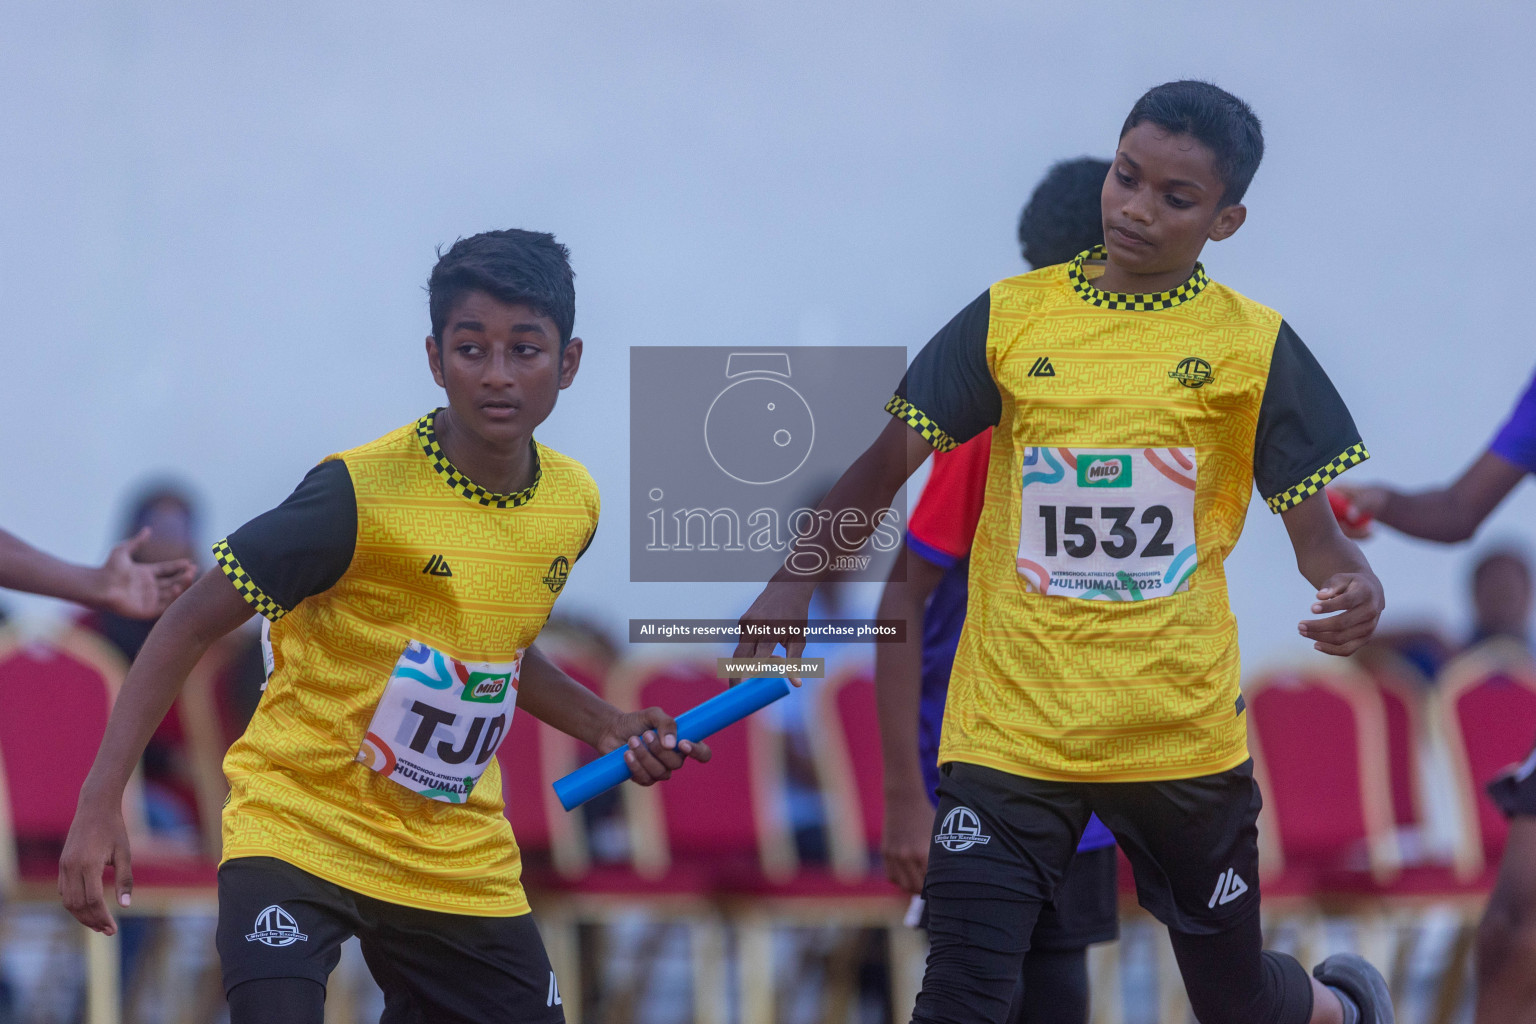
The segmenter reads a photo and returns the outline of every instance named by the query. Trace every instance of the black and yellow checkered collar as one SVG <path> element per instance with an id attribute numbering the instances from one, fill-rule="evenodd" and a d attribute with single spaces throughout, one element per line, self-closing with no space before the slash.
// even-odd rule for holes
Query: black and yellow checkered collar
<path id="1" fill-rule="evenodd" d="M 1084 272 L 1083 263 L 1089 260 L 1106 260 L 1107 253 L 1101 244 L 1080 254 L 1068 264 L 1068 276 L 1077 295 L 1092 305 L 1108 309 L 1134 311 L 1153 311 L 1171 308 L 1195 298 L 1210 282 L 1202 264 L 1197 262 L 1190 278 L 1176 288 L 1158 293 L 1135 294 L 1102 291 L 1093 285 Z"/>
<path id="2" fill-rule="evenodd" d="M 516 508 L 532 500 L 542 479 L 542 468 L 539 461 L 537 446 L 530 438 L 534 461 L 534 479 L 527 488 L 512 494 L 499 494 L 491 492 L 470 480 L 448 459 L 436 439 L 434 426 L 436 417 L 442 410 L 438 408 L 421 417 L 416 424 L 417 438 L 433 467 L 451 489 L 463 497 L 483 506 L 495 508 Z"/>

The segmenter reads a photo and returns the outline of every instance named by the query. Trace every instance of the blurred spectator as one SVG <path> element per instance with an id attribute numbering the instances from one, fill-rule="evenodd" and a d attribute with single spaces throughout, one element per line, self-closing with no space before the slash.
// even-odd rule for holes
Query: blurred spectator
<path id="1" fill-rule="evenodd" d="M 180 717 L 174 705 L 147 746 L 143 763 L 147 817 L 152 831 L 196 843 L 197 837 L 196 794 L 188 761 Z M 184 559 L 200 566 L 196 505 L 187 489 L 172 482 L 159 482 L 141 488 L 129 505 L 119 537 L 132 537 L 147 527 L 150 536 L 133 552 L 134 561 L 144 563 Z M 80 618 L 80 624 L 104 637 L 132 663 L 157 620 L 131 619 L 110 611 L 94 611 Z"/>
<path id="2" fill-rule="evenodd" d="M 1435 680 L 1440 670 L 1457 652 L 1455 643 L 1448 639 L 1438 626 L 1426 623 L 1377 630 L 1367 646 L 1371 648 L 1391 650 L 1407 661 L 1421 673 L 1426 683 Z"/>
<path id="3" fill-rule="evenodd" d="M 1523 553 L 1513 548 L 1500 548 L 1488 552 L 1479 559 L 1472 571 L 1471 586 L 1474 616 L 1471 643 L 1475 644 L 1494 637 L 1509 637 L 1529 646 L 1529 625 L 1532 602 L 1532 577 L 1529 562 Z"/>
<path id="4" fill-rule="evenodd" d="M 1507 841 L 1496 882 L 1477 934 L 1477 1024 L 1531 1019 L 1536 1008 L 1536 839 L 1536 750 L 1529 758 L 1496 778 L 1486 790 L 1510 822 Z M 1452 543 L 1468 540 L 1521 481 L 1536 470 L 1536 381 L 1534 377 L 1491 443 L 1455 481 L 1416 493 L 1381 485 L 1337 488 L 1368 521 L 1345 529 L 1355 537 L 1370 535 L 1369 516 L 1377 523 L 1423 539 Z M 1518 636 L 1525 639 L 1530 603 L 1530 574 L 1522 557 L 1517 570 L 1507 561 L 1490 572 L 1474 571 L 1474 597 L 1478 604 L 1478 632 L 1495 624 L 1513 624 Z M 1492 610 L 1493 622 L 1483 619 L 1482 605 Z"/>
<path id="5" fill-rule="evenodd" d="M 563 670 L 585 686 L 601 695 L 607 674 L 620 658 L 620 647 L 604 626 L 594 619 L 578 614 L 566 614 L 556 610 L 539 633 L 538 647 Z"/>
<path id="6" fill-rule="evenodd" d="M 872 644 L 807 641 L 801 657 L 824 659 L 824 675 L 819 679 L 803 679 L 801 691 L 775 705 L 779 712 L 778 722 L 783 731 L 786 813 L 801 862 L 819 864 L 827 862 L 829 849 L 826 831 L 826 812 L 812 744 L 812 734 L 808 717 L 816 712 L 815 691 L 829 679 L 852 667 L 873 666 Z M 847 583 L 823 583 L 814 592 L 808 610 L 808 621 L 856 618 Z"/>
<path id="7" fill-rule="evenodd" d="M 606 628 L 596 620 L 579 614 L 568 614 L 556 609 L 538 635 L 537 645 L 541 652 L 574 679 L 600 696 L 604 696 L 609 673 L 620 659 L 620 648 Z M 623 863 L 630 855 L 622 793 L 616 788 L 593 798 L 582 806 L 589 854 L 595 864 Z M 586 747 L 583 761 L 595 758 L 598 752 Z"/>
<path id="8" fill-rule="evenodd" d="M 232 651 L 226 668 L 217 680 L 215 698 L 224 740 L 231 742 L 242 734 L 253 716 L 266 683 L 267 673 L 262 647 L 262 630 L 253 623 L 251 628 L 244 628 L 227 636 L 224 642 L 230 645 Z"/>
<path id="9" fill-rule="evenodd" d="M 813 749 L 811 716 L 816 713 L 816 692 L 826 680 L 852 668 L 873 666 L 873 646 L 867 642 L 851 643 L 811 640 L 806 643 L 800 657 L 824 659 L 824 672 L 822 678 L 804 678 L 800 690 L 772 706 L 764 718 L 781 732 L 784 761 L 785 815 L 795 841 L 797 855 L 803 863 L 820 864 L 827 862 L 826 812 Z M 826 620 L 870 617 L 868 608 L 855 608 L 857 591 L 847 582 L 824 582 L 815 589 L 808 608 L 808 621 L 813 625 Z M 826 478 L 804 488 L 792 510 L 818 509 L 835 481 Z M 797 534 L 806 528 L 793 511 L 786 513 L 786 521 Z"/>
<path id="10" fill-rule="evenodd" d="M 119 537 L 128 539 L 147 527 L 150 535 L 133 554 L 134 561 L 145 563 L 185 558 L 202 568 L 195 536 L 196 519 L 194 502 L 186 490 L 172 483 L 158 483 L 142 489 L 130 506 Z M 86 617 L 83 622 L 117 647 L 130 662 L 136 657 L 156 619 L 142 620 L 130 619 L 112 612 L 98 611 Z"/>
<path id="11" fill-rule="evenodd" d="M 1515 547 L 1500 547 L 1487 551 L 1474 565 L 1469 580 L 1473 620 L 1468 647 L 1496 637 L 1510 637 L 1530 646 L 1529 625 L 1533 600 L 1531 568 L 1527 556 Z M 1421 671 L 1426 681 L 1435 682 L 1440 671 L 1460 650 L 1454 641 L 1448 641 L 1438 626 L 1423 624 L 1380 630 L 1372 637 L 1369 647 L 1391 649 Z"/>

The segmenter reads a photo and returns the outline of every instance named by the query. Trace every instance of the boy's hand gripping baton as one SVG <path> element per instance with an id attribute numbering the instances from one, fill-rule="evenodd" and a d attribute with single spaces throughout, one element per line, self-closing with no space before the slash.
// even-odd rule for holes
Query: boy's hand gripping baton
<path id="1" fill-rule="evenodd" d="M 786 678 L 753 677 L 727 690 L 676 717 L 677 740 L 700 741 L 787 695 L 792 687 Z M 628 746 L 620 746 L 559 779 L 552 785 L 563 807 L 568 811 L 632 778 L 623 757 Z"/>

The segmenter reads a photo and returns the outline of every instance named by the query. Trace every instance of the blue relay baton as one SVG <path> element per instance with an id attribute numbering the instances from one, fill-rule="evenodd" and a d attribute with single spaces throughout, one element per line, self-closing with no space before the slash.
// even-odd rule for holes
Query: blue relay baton
<path id="1" fill-rule="evenodd" d="M 784 678 L 752 677 L 676 717 L 677 740 L 700 741 L 787 695 L 792 685 Z M 555 782 L 553 787 L 563 807 L 569 811 L 630 779 L 630 771 L 623 758 L 628 746 L 621 746 L 575 770 Z"/>

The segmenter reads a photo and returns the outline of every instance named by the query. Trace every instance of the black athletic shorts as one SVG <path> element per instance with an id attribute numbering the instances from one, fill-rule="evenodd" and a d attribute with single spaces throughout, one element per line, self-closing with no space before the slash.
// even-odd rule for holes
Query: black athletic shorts
<path id="1" fill-rule="evenodd" d="M 1536 815 L 1536 748 L 1525 760 L 1502 773 L 1489 783 L 1487 789 L 1491 797 L 1506 817 Z"/>
<path id="2" fill-rule="evenodd" d="M 1116 847 L 1108 846 L 1097 849 L 1076 852 L 1052 901 L 1042 906 L 1031 939 L 1031 948 L 1058 951 L 1080 949 L 1092 944 L 1113 941 L 1118 937 L 1118 860 Z"/>
<path id="3" fill-rule="evenodd" d="M 1083 949 L 1092 944 L 1113 941 L 1118 938 L 1118 859 L 1114 845 L 1075 853 L 1054 899 L 1041 907 L 1031 937 L 1030 948 L 1060 952 Z M 927 909 L 925 905 L 918 927 L 927 928 Z"/>
<path id="4" fill-rule="evenodd" d="M 436 912 L 390 903 L 352 892 L 271 857 L 246 857 L 227 860 L 218 871 L 219 915 L 217 941 L 226 993 L 247 981 L 281 978 L 309 978 L 324 986 L 339 960 L 341 943 L 356 934 L 369 969 L 384 993 L 386 1006 L 380 1024 L 501 1021 L 536 1024 L 560 1024 L 564 1019 L 558 985 L 532 916 L 482 917 Z"/>
<path id="5" fill-rule="evenodd" d="M 1051 902 L 1059 891 L 1090 813 L 1096 813 L 1116 838 L 1132 866 L 1140 904 L 1172 930 L 1193 934 L 1215 934 L 1252 910 L 1258 900 L 1256 820 L 1262 803 L 1250 761 L 1223 773 L 1176 781 L 1103 783 L 1060 782 L 1028 778 L 958 761 L 943 766 L 934 839 L 924 891 L 930 902 L 949 893 L 966 899 L 990 894 L 1001 900 Z"/>

